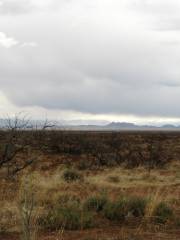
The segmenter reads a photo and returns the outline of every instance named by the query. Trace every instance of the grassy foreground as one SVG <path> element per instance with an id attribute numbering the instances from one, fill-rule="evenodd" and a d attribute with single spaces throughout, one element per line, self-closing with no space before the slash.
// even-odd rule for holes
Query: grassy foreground
<path id="1" fill-rule="evenodd" d="M 38 153 L 39 158 L 37 163 L 24 171 L 12 179 L 0 178 L 0 239 L 4 240 L 11 239 L 35 240 L 40 239 L 58 240 L 62 239 L 103 240 L 119 240 L 170 239 L 172 240 L 179 239 L 180 233 L 180 162 L 178 158 L 168 162 L 164 166 L 156 167 L 150 169 L 142 165 L 130 168 L 122 164 L 109 166 L 104 165 L 95 168 L 83 165 L 82 160 L 89 157 L 82 154 L 74 156 L 74 162 L 68 160 L 73 156 L 68 156 L 61 153 L 48 153 L 43 151 Z M 81 157 L 81 161 L 77 160 Z"/>

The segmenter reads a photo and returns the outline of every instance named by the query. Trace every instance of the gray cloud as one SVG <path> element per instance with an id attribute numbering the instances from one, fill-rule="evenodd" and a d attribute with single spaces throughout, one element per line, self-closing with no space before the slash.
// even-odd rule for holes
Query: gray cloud
<path id="1" fill-rule="evenodd" d="M 15 16 L 33 13 L 48 12 L 52 12 L 52 11 L 56 12 L 60 9 L 64 8 L 64 6 L 67 6 L 72 7 L 68 5 L 74 0 L 0 0 L 0 15 L 11 15 Z M 87 4 L 87 6 L 91 6 L 91 4 Z M 80 0 L 77 0 L 77 4 L 78 2 Z"/>
<path id="2" fill-rule="evenodd" d="M 11 15 L 24 14 L 30 12 L 33 8 L 33 3 L 32 5 L 31 0 L 0 0 L 0 14 L 5 15 L 3 14 L 7 15 L 5 14 Z"/>
<path id="3" fill-rule="evenodd" d="M 149 26 L 150 29 L 150 27 L 155 30 L 162 31 L 166 31 L 173 30 L 171 31 L 179 30 L 180 28 L 180 19 L 179 15 L 180 7 L 180 2 L 177 0 L 171 0 L 173 1 L 167 0 L 135 0 L 131 0 L 129 4 L 129 8 L 143 15 L 144 19 Z"/>
<path id="4" fill-rule="evenodd" d="M 118 114 L 132 114 L 140 116 L 164 116 L 175 117 L 180 116 L 180 109 L 177 103 L 180 102 L 179 86 L 180 82 L 180 45 L 174 44 L 180 41 L 178 33 L 168 33 L 161 31 L 151 31 L 155 24 L 151 17 L 157 17 L 159 25 L 168 13 L 170 1 L 166 1 L 164 10 L 160 9 L 162 2 L 158 6 L 153 0 L 154 5 L 150 6 L 147 2 L 127 0 L 121 2 L 117 0 L 102 0 L 89 2 L 85 0 L 64 2 L 48 1 L 43 5 L 41 0 L 36 6 L 52 6 L 51 10 L 39 13 L 33 11 L 14 18 L 9 11 L 9 15 L 0 17 L 0 31 L 4 32 L 23 43 L 38 43 L 36 48 L 21 47 L 17 46 L 11 49 L 5 49 L 0 46 L 0 89 L 13 103 L 19 106 L 39 106 L 49 109 L 57 109 L 70 110 L 88 113 L 98 114 L 102 113 L 107 114 L 113 113 Z M 145 16 L 142 9 L 149 11 L 149 17 Z M 31 7 L 25 10 L 21 1 L 22 13 L 28 11 Z M 156 6 L 157 12 L 153 16 L 153 10 Z M 57 11 L 52 10 L 54 6 L 58 6 Z M 171 12 L 176 11 L 172 6 Z M 177 1 L 173 1 L 174 7 Z"/>

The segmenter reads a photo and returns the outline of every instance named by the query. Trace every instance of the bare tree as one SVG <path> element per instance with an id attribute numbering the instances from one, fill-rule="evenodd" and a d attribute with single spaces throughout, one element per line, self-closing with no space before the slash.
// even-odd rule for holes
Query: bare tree
<path id="1" fill-rule="evenodd" d="M 55 123 L 54 123 L 50 121 L 46 118 L 42 126 L 42 130 L 51 129 L 55 127 L 56 126 Z"/>
<path id="2" fill-rule="evenodd" d="M 17 114 L 16 114 L 14 118 L 7 117 L 5 129 L 5 135 L 4 146 L 1 152 L 0 153 L 0 169 L 4 168 L 7 169 L 7 176 L 10 177 L 16 175 L 16 174 L 32 164 L 34 161 L 34 159 L 23 159 L 19 160 L 17 156 L 18 156 L 18 154 L 26 151 L 28 154 L 28 146 L 26 142 L 22 140 L 23 130 L 27 129 L 29 125 L 29 118 L 25 115 L 21 113 Z"/>
<path id="3" fill-rule="evenodd" d="M 27 114 L 20 112 L 14 116 L 14 118 L 7 116 L 6 123 L 4 131 L 4 140 L 3 149 L 0 145 L 0 170 L 5 169 L 7 173 L 7 177 L 13 177 L 19 172 L 31 165 L 35 162 L 36 157 L 32 158 L 32 151 L 30 151 L 32 147 L 32 141 L 27 140 L 31 139 L 35 138 L 43 141 L 46 136 L 46 130 L 52 129 L 56 125 L 47 119 L 43 122 L 38 125 L 33 123 L 30 119 Z"/>

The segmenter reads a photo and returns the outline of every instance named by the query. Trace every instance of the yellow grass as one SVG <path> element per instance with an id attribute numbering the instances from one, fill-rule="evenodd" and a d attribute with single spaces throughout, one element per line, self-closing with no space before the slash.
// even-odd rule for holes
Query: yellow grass
<path id="1" fill-rule="evenodd" d="M 109 198 L 114 198 L 120 195 L 135 195 L 152 198 L 147 207 L 145 217 L 150 219 L 157 203 L 162 200 L 174 202 L 176 206 L 180 207 L 180 201 L 179 197 L 180 187 L 180 163 L 175 162 L 163 169 L 156 169 L 151 171 L 150 176 L 145 168 L 125 169 L 121 167 L 105 169 L 100 171 L 93 172 L 85 171 L 83 172 L 84 180 L 70 183 L 65 182 L 62 177 L 63 172 L 65 168 L 63 166 L 54 171 L 46 173 L 45 174 L 41 171 L 36 171 L 31 174 L 26 172 L 19 180 L 19 184 L 14 183 L 13 187 L 18 191 L 14 191 L 14 198 L 8 198 L 8 187 L 12 186 L 12 182 L 1 182 L 1 187 L 6 187 L 6 197 L 0 196 L 0 226 L 1 226 L 0 230 L 9 232 L 14 231 L 19 231 L 19 220 L 18 203 L 20 200 L 20 190 L 26 180 L 27 176 L 26 174 L 30 174 L 31 179 L 36 198 L 37 205 L 36 206 L 39 215 L 44 211 L 44 206 L 51 204 L 55 204 L 61 196 L 67 194 L 79 197 L 81 200 L 86 198 L 101 191 L 106 191 Z M 136 231 L 142 231 L 140 229 Z"/>

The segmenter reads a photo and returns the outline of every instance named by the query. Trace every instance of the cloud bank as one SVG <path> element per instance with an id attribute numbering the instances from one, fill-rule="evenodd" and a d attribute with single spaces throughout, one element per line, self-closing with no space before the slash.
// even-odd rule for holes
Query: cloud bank
<path id="1" fill-rule="evenodd" d="M 116 0 L 75 0 L 49 0 L 43 1 L 19 0 L 0 0 L 0 89 L 10 102 L 19 107 L 41 107 L 50 111 L 71 111 L 95 115 L 101 114 L 105 116 L 112 115 L 133 115 L 141 117 L 155 116 L 159 117 L 180 118 L 180 66 L 180 19 L 179 15 L 180 7 L 179 1 L 173 0 L 124 0 L 120 1 Z"/>

